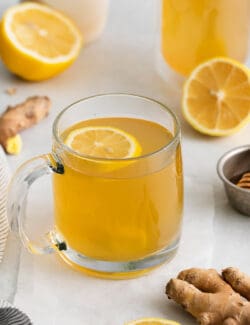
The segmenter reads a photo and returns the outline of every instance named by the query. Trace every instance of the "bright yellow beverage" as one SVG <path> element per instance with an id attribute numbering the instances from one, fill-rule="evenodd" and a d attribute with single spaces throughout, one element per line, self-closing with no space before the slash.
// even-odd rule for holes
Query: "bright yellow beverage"
<path id="1" fill-rule="evenodd" d="M 108 126 L 118 128 L 134 136 L 139 142 L 142 148 L 141 156 L 146 156 L 133 161 L 109 162 L 97 162 L 77 156 L 72 153 L 62 153 L 61 156 L 64 167 L 64 175 L 54 174 L 53 181 L 55 204 L 55 224 L 57 230 L 65 240 L 68 246 L 79 253 L 97 260 L 116 261 L 132 261 L 149 256 L 164 249 L 179 239 L 181 226 L 183 194 L 181 154 L 179 145 L 170 153 L 160 151 L 173 137 L 167 129 L 157 123 L 135 118 L 111 117 L 83 121 L 74 125 L 63 132 L 62 138 L 65 139 L 72 130 L 88 126 Z M 160 154 L 150 155 L 158 150 Z"/>
<path id="2" fill-rule="evenodd" d="M 161 41 L 163 57 L 170 67 L 183 75 L 187 75 L 200 63 L 210 58 L 217 56 L 228 56 L 240 61 L 244 61 L 247 55 L 248 41 L 248 0 L 162 0 L 162 37 Z"/>

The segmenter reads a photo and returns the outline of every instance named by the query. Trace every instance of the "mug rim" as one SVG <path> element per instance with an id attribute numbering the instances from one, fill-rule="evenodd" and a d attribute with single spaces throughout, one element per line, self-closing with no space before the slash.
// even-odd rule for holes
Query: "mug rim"
<path id="1" fill-rule="evenodd" d="M 250 193 L 248 189 L 242 188 L 238 186 L 237 186 L 233 183 L 226 177 L 224 173 L 223 168 L 225 164 L 230 158 L 234 157 L 234 156 L 246 151 L 250 151 L 250 145 L 246 144 L 246 145 L 239 146 L 232 149 L 231 149 L 223 154 L 220 158 L 217 163 L 217 173 L 221 180 L 226 184 L 230 186 L 243 193 Z"/>
<path id="2" fill-rule="evenodd" d="M 56 117 L 53 123 L 52 132 L 55 139 L 63 149 L 81 158 L 103 162 L 111 161 L 114 162 L 133 161 L 148 158 L 165 150 L 170 150 L 176 143 L 180 142 L 181 132 L 180 124 L 179 120 L 174 112 L 164 104 L 159 101 L 146 96 L 131 93 L 115 92 L 113 93 L 102 93 L 82 98 L 72 103 L 64 108 Z M 107 96 L 123 96 L 139 98 L 156 104 L 169 113 L 173 120 L 175 125 L 175 129 L 173 137 L 169 142 L 160 148 L 156 150 L 146 154 L 135 157 L 123 158 L 104 158 L 92 156 L 80 153 L 74 150 L 65 144 L 62 140 L 59 134 L 58 129 L 58 125 L 60 120 L 64 113 L 71 109 L 75 105 L 85 101 L 100 97 L 104 97 Z"/>

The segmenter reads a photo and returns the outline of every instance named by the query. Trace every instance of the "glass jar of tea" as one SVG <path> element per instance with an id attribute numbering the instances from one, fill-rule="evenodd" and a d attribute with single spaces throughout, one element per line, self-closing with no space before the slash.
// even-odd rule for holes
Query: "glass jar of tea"
<path id="1" fill-rule="evenodd" d="M 249 32 L 248 27 L 248 13 L 249 0 L 161 0 L 161 56 L 167 65 L 174 70 L 182 75 L 187 75 L 200 63 L 214 57 L 223 56 L 230 57 L 239 61 L 244 62 L 247 56 L 248 44 L 248 36 Z"/>

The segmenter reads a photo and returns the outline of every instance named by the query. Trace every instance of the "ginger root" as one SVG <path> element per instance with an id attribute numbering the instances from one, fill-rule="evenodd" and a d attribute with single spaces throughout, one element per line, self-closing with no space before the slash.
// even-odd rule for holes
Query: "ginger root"
<path id="1" fill-rule="evenodd" d="M 5 151 L 9 154 L 15 155 L 19 154 L 22 148 L 22 140 L 19 134 L 16 134 L 18 135 L 8 138 L 6 145 Z"/>
<path id="2" fill-rule="evenodd" d="M 29 98 L 24 102 L 12 107 L 8 107 L 6 111 L 0 116 L 0 145 L 2 145 L 6 152 L 10 154 L 16 154 L 20 152 L 22 143 L 19 133 L 21 131 L 28 128 L 37 123 L 47 116 L 49 112 L 51 106 L 51 102 L 49 98 L 45 96 L 34 96 Z"/>
<path id="3" fill-rule="evenodd" d="M 235 268 L 230 267 L 223 270 L 221 276 L 215 269 L 203 269 L 193 268 L 185 270 L 179 273 L 178 277 L 169 281 L 166 287 L 166 293 L 170 299 L 172 299 L 179 304 L 195 317 L 200 325 L 250 325 L 250 294 L 250 277 Z"/>

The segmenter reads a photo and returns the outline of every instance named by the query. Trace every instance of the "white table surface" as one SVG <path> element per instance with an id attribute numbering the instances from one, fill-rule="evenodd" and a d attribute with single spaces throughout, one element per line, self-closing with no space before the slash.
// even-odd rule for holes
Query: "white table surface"
<path id="1" fill-rule="evenodd" d="M 32 95 L 49 95 L 54 105 L 48 118 L 33 128 L 22 133 L 24 145 L 22 152 L 17 156 L 7 156 L 12 172 L 23 162 L 32 157 L 50 151 L 51 143 L 51 127 L 55 117 L 61 109 L 76 100 L 94 94 L 106 92 L 126 92 L 144 95 L 160 100 L 174 110 L 182 123 L 184 172 L 185 178 L 185 207 L 183 233 L 180 249 L 174 260 L 148 275 L 138 279 L 123 281 L 109 281 L 86 277 L 70 269 L 54 256 L 33 256 L 25 251 L 12 233 L 9 237 L 4 260 L 0 266 L 0 299 L 7 299 L 22 309 L 34 320 L 34 324 L 59 325 L 69 324 L 76 325 L 121 325 L 125 322 L 138 317 L 152 316 L 171 318 L 186 324 L 195 324 L 195 320 L 179 307 L 167 299 L 164 293 L 165 283 L 182 269 L 195 266 L 221 268 L 232 265 L 239 267 L 244 271 L 250 273 L 250 219 L 234 211 L 228 204 L 220 181 L 216 173 L 216 162 L 224 152 L 234 147 L 249 143 L 250 135 L 250 125 L 235 135 L 227 138 L 210 138 L 199 134 L 190 128 L 182 118 L 180 110 L 181 84 L 173 76 L 162 79 L 156 66 L 157 48 L 157 19 L 156 0 L 111 0 L 110 14 L 105 32 L 98 41 L 84 48 L 77 62 L 60 76 L 44 82 L 36 83 L 25 82 L 13 76 L 0 64 L 0 113 L 9 105 L 17 103 Z M 29 209 L 30 215 L 46 219 L 51 213 L 51 199 L 44 194 L 50 191 L 48 179 L 35 187 Z M 2 0 L 0 4 L 0 14 L 9 5 L 17 1 Z M 17 87 L 17 93 L 11 97 L 3 91 L 10 87 Z M 39 232 L 33 223 L 33 230 Z"/>

